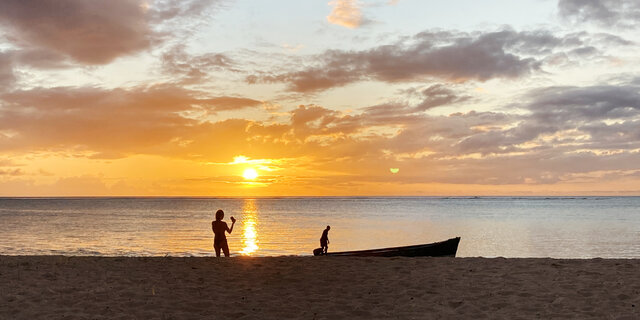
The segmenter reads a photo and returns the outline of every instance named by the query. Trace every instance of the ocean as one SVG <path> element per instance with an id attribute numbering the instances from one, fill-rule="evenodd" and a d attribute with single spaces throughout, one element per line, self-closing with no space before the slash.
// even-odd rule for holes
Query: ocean
<path id="1" fill-rule="evenodd" d="M 457 257 L 471 257 L 640 258 L 640 197 L 334 197 L 258 198 L 173 198 L 101 197 L 97 198 L 0 198 L 0 255 L 181 256 L 213 256 L 211 222 L 217 208 L 225 211 L 225 221 L 231 226 L 230 215 L 239 220 L 228 239 L 232 255 L 265 256 L 296 255 L 311 255 L 313 249 L 319 247 L 319 238 L 326 225 L 331 225 L 329 251 L 341 251 L 428 243 L 461 236 Z"/>

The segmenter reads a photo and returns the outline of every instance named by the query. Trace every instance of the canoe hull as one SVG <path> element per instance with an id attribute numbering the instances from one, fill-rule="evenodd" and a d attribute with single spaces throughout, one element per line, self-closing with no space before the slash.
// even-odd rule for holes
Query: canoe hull
<path id="1" fill-rule="evenodd" d="M 460 237 L 456 237 L 451 239 L 439 242 L 427 244 L 408 246 L 377 249 L 355 251 L 337 252 L 330 252 L 325 255 L 332 256 L 349 256 L 368 257 L 372 256 L 383 257 L 394 257 L 398 256 L 409 257 L 421 257 L 425 256 L 434 257 L 455 257 L 460 239 Z M 318 255 L 316 251 L 313 255 Z"/>

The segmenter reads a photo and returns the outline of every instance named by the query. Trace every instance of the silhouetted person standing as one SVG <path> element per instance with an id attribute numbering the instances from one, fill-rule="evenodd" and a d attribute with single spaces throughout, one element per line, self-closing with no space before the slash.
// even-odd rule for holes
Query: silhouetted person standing
<path id="1" fill-rule="evenodd" d="M 324 230 L 320 239 L 320 242 L 323 254 L 326 254 L 328 250 L 328 244 L 330 243 L 328 237 L 328 233 L 330 229 L 330 226 L 327 226 L 325 230 Z"/>
<path id="2" fill-rule="evenodd" d="M 232 222 L 231 228 L 229 228 L 226 222 L 222 221 L 224 214 L 223 210 L 218 210 L 215 214 L 215 221 L 212 221 L 212 228 L 214 235 L 214 246 L 216 257 L 220 257 L 220 249 L 224 252 L 225 257 L 229 257 L 229 249 L 227 241 L 225 232 L 231 234 L 236 220 L 233 216 L 230 218 Z"/>

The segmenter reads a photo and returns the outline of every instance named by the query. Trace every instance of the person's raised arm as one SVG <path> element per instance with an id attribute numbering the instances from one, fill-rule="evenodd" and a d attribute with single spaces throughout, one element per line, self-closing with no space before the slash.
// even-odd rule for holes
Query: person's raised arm
<path id="1" fill-rule="evenodd" d="M 236 220 L 233 216 L 231 217 L 230 218 L 232 222 L 232 224 L 231 228 L 228 228 L 227 226 L 227 231 L 230 235 L 232 233 L 234 225 L 235 225 Z"/>

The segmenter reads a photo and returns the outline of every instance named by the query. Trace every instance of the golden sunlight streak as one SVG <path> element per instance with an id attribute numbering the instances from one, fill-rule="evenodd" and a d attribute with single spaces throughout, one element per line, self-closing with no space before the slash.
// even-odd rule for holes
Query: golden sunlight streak
<path id="1" fill-rule="evenodd" d="M 247 163 L 249 162 L 249 158 L 245 156 L 239 155 L 241 156 L 238 156 L 234 157 L 233 162 L 230 163 L 232 164 L 238 164 Z"/>
<path id="2" fill-rule="evenodd" d="M 243 206 L 243 236 L 242 243 L 243 249 L 239 252 L 243 255 L 250 255 L 258 249 L 257 230 L 256 232 L 257 220 L 257 214 L 258 210 L 254 199 L 245 199 Z"/>
<path id="3" fill-rule="evenodd" d="M 252 168 L 246 168 L 243 173 L 243 177 L 248 180 L 255 180 L 258 176 L 258 174 L 256 170 Z"/>

